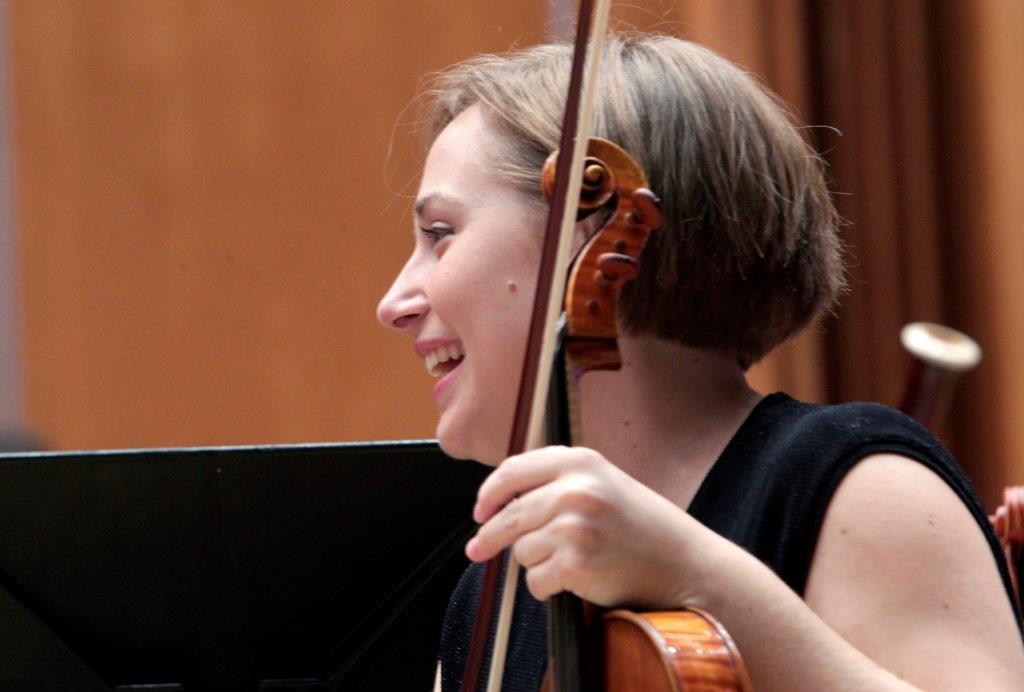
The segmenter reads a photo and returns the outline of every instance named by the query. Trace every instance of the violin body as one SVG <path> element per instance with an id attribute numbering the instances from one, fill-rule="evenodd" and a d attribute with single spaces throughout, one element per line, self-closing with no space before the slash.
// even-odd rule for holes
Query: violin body
<path id="1" fill-rule="evenodd" d="M 642 613 L 624 609 L 615 609 L 601 613 L 593 624 L 591 635 L 597 635 L 597 640 L 590 643 L 592 655 L 587 658 L 597 663 L 599 670 L 591 671 L 590 679 L 598 682 L 604 692 L 745 692 L 752 689 L 747 671 L 740 655 L 728 633 L 713 617 L 699 609 Z M 556 692 L 550 669 L 541 687 L 542 692 Z"/>
<path id="2" fill-rule="evenodd" d="M 711 616 L 695 608 L 678 611 L 640 613 L 620 609 L 606 612 L 601 618 L 604 658 L 604 689 L 609 692 L 666 692 L 723 691 L 727 690 L 746 691 L 751 689 L 748 674 L 739 653 L 725 629 Z"/>

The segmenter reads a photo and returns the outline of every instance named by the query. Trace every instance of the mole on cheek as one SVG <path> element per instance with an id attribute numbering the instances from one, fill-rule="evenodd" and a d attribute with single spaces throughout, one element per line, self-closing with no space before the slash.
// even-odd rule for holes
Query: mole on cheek
<path id="1" fill-rule="evenodd" d="M 507 289 L 510 294 L 515 294 L 518 289 L 517 285 L 514 281 L 510 280 L 507 283 Z"/>

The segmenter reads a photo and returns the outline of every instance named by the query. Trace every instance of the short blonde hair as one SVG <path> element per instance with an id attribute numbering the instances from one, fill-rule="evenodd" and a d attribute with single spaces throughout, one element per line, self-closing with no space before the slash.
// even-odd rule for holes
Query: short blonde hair
<path id="1" fill-rule="evenodd" d="M 662 199 L 666 225 L 653 235 L 643 255 L 641 277 L 625 285 L 619 309 L 622 329 L 734 355 L 746 368 L 830 306 L 844 285 L 837 215 L 824 180 L 822 162 L 805 141 L 778 100 L 741 69 L 704 47 L 665 35 L 612 35 L 604 48 L 593 126 L 594 135 L 612 140 L 630 152 L 647 173 L 652 188 Z M 468 106 L 482 103 L 498 130 L 497 168 L 512 179 L 530 199 L 542 202 L 539 173 L 546 156 L 557 147 L 571 56 L 569 45 L 552 43 L 502 55 L 482 55 L 440 73 L 430 92 L 428 128 L 433 137 Z"/>

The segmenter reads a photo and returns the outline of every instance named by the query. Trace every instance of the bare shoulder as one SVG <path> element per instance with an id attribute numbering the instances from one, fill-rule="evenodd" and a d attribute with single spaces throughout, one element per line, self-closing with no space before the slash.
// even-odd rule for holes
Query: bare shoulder
<path id="1" fill-rule="evenodd" d="M 956 493 L 931 470 L 916 461 L 894 454 L 878 454 L 860 461 L 842 481 L 827 511 L 804 595 L 809 606 L 838 633 L 882 666 L 914 684 L 927 689 L 1009 689 L 1024 676 L 1024 647 L 995 558 L 980 527 Z"/>

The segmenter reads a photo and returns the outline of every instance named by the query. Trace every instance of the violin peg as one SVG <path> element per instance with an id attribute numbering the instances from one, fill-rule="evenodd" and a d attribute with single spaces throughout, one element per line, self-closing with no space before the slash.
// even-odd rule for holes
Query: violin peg
<path id="1" fill-rule="evenodd" d="M 583 184 L 588 187 L 598 187 L 604 182 L 605 174 L 603 166 L 596 163 L 591 163 L 586 166 L 583 177 Z"/>
<path id="2" fill-rule="evenodd" d="M 647 188 L 640 188 L 632 192 L 631 198 L 634 207 L 631 213 L 632 219 L 635 223 L 644 224 L 648 225 L 652 230 L 660 228 L 663 223 L 663 217 L 659 206 L 660 202 L 657 196 Z"/>
<path id="3" fill-rule="evenodd" d="M 607 280 L 612 281 L 619 279 L 631 280 L 637 277 L 640 271 L 639 263 L 634 259 L 628 255 L 617 253 L 602 253 L 598 258 L 597 265 L 600 272 L 604 274 Z"/>

